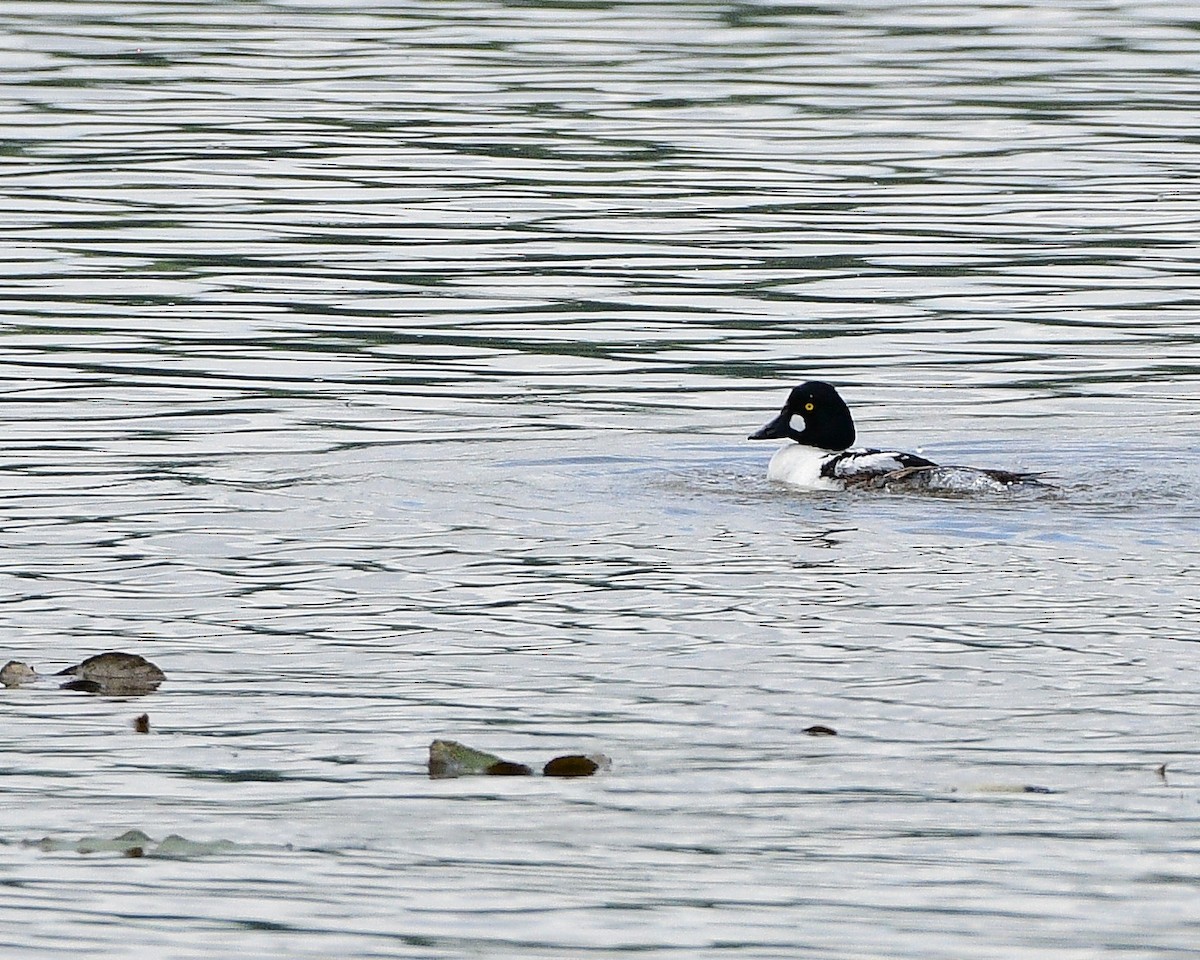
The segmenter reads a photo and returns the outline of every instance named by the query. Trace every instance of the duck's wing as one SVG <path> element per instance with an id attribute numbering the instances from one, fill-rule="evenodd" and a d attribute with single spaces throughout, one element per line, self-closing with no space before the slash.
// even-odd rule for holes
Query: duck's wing
<path id="1" fill-rule="evenodd" d="M 866 477 L 853 485 L 897 492 L 927 492 L 941 494 L 978 494 L 1001 493 L 1022 489 L 1054 490 L 1054 485 L 1042 480 L 1038 474 L 1032 473 L 949 465 L 930 465 L 909 467 Z"/>
<path id="2" fill-rule="evenodd" d="M 828 479 L 841 480 L 848 486 L 869 485 L 879 478 L 898 472 L 935 467 L 933 462 L 914 454 L 904 452 L 867 449 L 863 450 L 849 450 L 835 456 L 823 464 L 821 474 Z"/>

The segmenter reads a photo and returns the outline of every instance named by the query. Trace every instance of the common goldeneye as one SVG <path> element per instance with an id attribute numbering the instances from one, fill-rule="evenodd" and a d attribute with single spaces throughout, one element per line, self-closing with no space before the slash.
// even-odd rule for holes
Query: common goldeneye
<path id="1" fill-rule="evenodd" d="M 1032 473 L 957 466 L 942 466 L 912 453 L 871 449 L 849 449 L 857 436 L 850 410 L 831 384 L 812 380 L 793 389 L 779 415 L 748 439 L 788 439 L 795 442 L 786 444 L 775 453 L 768 467 L 768 479 L 810 489 L 835 490 L 863 487 L 881 489 L 965 493 L 1003 492 L 1018 486 L 1048 487 Z"/>

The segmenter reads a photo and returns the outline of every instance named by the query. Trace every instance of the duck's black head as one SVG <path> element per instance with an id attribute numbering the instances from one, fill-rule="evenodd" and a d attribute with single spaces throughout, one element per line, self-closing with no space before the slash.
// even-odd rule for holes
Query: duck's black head
<path id="1" fill-rule="evenodd" d="M 855 429 L 850 410 L 832 385 L 819 381 L 809 381 L 792 390 L 780 414 L 758 431 L 750 436 L 750 440 L 790 438 L 800 444 L 829 450 L 844 450 L 855 442 Z"/>

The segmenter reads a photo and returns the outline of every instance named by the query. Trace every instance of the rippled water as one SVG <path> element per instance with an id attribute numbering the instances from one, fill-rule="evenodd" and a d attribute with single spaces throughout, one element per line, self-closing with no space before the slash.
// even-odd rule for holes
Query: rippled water
<path id="1" fill-rule="evenodd" d="M 1185 2 L 478 3 L 62 2 L 0 7 L 3 354 L 3 654 L 55 670 L 105 648 L 142 652 L 168 671 L 162 691 L 131 701 L 35 688 L 3 691 L 0 941 L 5 957 L 768 957 L 1059 958 L 1193 956 L 1200 931 L 1196 735 L 1199 304 L 1200 20 Z M 766 483 L 770 445 L 746 443 L 798 380 L 834 380 L 857 412 L 862 442 L 903 446 L 944 461 L 1046 471 L 1062 486 L 1054 497 L 965 499 L 795 493 Z M 445 736 L 536 765 L 561 752 L 605 752 L 614 768 L 590 780 L 426 778 L 426 747 Z M 133 830 L 236 845 L 176 858 L 76 852 L 71 842 Z"/>

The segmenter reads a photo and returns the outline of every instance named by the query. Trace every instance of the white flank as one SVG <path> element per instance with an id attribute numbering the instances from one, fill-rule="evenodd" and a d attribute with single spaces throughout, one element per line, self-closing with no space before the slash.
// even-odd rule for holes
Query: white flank
<path id="1" fill-rule="evenodd" d="M 792 443 L 783 446 L 775 453 L 770 462 L 767 474 L 769 480 L 786 483 L 798 487 L 817 490 L 839 490 L 844 489 L 842 482 L 822 477 L 820 471 L 823 462 L 836 452 Z"/>

